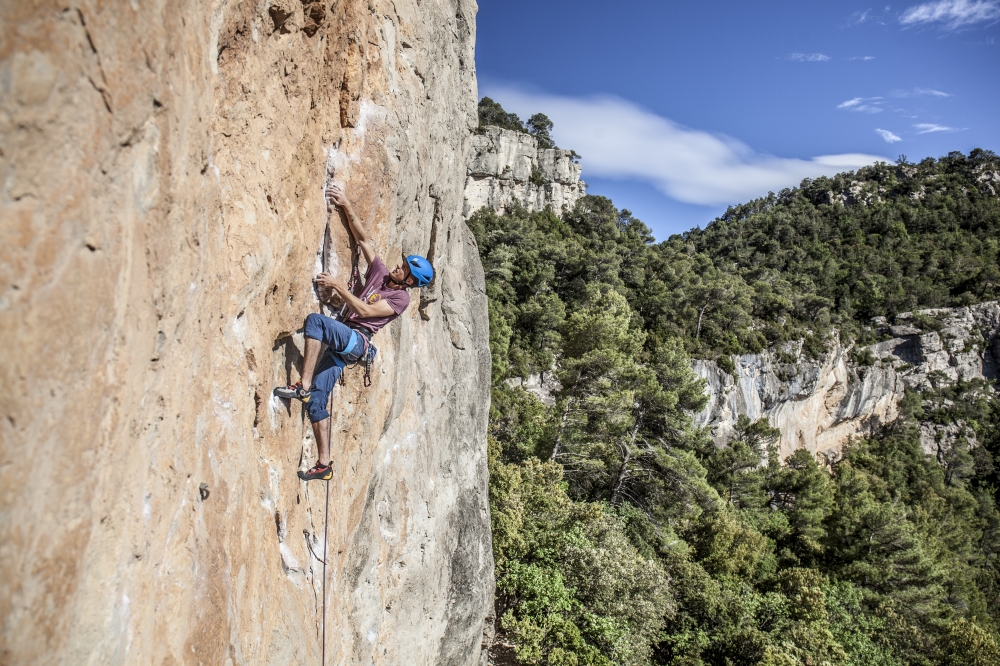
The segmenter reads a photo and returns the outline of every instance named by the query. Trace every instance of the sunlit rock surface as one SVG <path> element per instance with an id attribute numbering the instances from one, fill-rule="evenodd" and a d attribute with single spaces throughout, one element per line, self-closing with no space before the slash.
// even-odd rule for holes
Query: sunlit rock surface
<path id="1" fill-rule="evenodd" d="M 329 487 L 327 664 L 478 664 L 494 601 L 485 454 L 490 366 L 484 281 L 476 247 L 461 218 L 471 131 L 475 126 L 474 1 L 340 0 L 333 2 L 86 2 L 69 5 L 44 1 L 0 6 L 0 169 L 4 175 L 0 223 L 0 520 L 0 664 L 314 664 L 320 660 L 321 567 L 326 486 L 295 477 L 316 458 L 314 442 L 301 408 L 271 399 L 271 387 L 297 379 L 303 317 L 318 308 L 310 281 L 319 262 L 346 279 L 350 266 L 345 225 L 333 219 L 331 251 L 316 261 L 325 235 L 324 183 L 343 182 L 391 267 L 401 251 L 427 254 L 439 270 L 435 283 L 413 294 L 411 309 L 375 338 L 380 351 L 369 390 L 355 368 L 335 394 L 333 441 L 335 476 Z"/>
<path id="2" fill-rule="evenodd" d="M 580 180 L 581 165 L 577 163 L 571 150 L 539 149 L 535 137 L 525 133 L 489 126 L 483 132 L 472 137 L 472 146 L 465 189 L 465 201 L 464 212 L 467 217 L 484 206 L 500 212 L 515 204 L 520 204 L 531 211 L 537 211 L 549 206 L 558 213 L 565 207 L 571 208 L 586 192 L 586 184 Z"/>
<path id="3" fill-rule="evenodd" d="M 897 406 L 907 388 L 918 390 L 943 387 L 961 380 L 997 380 L 1000 355 L 1000 304 L 992 302 L 963 308 L 927 310 L 918 313 L 940 321 L 940 331 L 925 331 L 915 324 L 911 312 L 896 316 L 897 325 L 881 329 L 892 338 L 868 347 L 870 364 L 851 360 L 851 349 L 835 342 L 826 356 L 814 361 L 801 353 L 801 342 L 761 353 L 732 357 L 736 367 L 735 377 L 721 369 L 714 361 L 694 360 L 694 371 L 705 379 L 709 403 L 696 417 L 697 424 L 710 427 L 718 444 L 731 440 L 738 416 L 745 413 L 752 421 L 766 416 L 781 431 L 780 454 L 783 459 L 800 447 L 815 453 L 836 454 L 850 437 L 870 434 L 875 428 L 898 418 Z M 926 427 L 921 440 L 927 453 L 935 453 L 942 438 L 934 427 Z M 854 359 L 863 358 L 863 349 L 855 349 Z"/>

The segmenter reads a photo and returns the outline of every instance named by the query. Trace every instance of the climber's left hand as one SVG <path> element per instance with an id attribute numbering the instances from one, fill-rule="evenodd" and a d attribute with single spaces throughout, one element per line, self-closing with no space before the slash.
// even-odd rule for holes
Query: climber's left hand
<path id="1" fill-rule="evenodd" d="M 329 273 L 320 273 L 315 279 L 316 284 L 322 288 L 331 289 L 339 293 L 342 293 L 346 291 L 346 286 L 341 281 L 337 279 Z"/>

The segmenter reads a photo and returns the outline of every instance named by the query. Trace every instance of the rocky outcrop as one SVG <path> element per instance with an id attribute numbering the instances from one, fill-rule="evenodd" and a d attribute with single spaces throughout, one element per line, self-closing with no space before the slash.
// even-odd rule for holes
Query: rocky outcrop
<path id="1" fill-rule="evenodd" d="M 801 341 L 761 353 L 733 357 L 735 374 L 726 373 L 715 361 L 695 360 L 694 371 L 705 380 L 709 401 L 705 409 L 696 416 L 696 424 L 711 427 L 714 439 L 721 444 L 731 439 L 738 415 L 746 414 L 752 421 L 766 416 L 781 432 L 779 447 L 782 459 L 801 447 L 814 453 L 835 454 L 850 437 L 865 435 L 898 417 L 897 405 L 907 389 L 920 390 L 945 387 L 960 380 L 997 381 L 1000 350 L 1000 304 L 993 302 L 964 308 L 928 310 L 897 315 L 893 327 L 884 320 L 874 322 L 886 339 L 868 347 L 845 346 L 835 339 L 829 352 L 819 360 L 808 359 L 802 352 Z M 922 436 L 925 451 L 935 453 L 943 434 L 929 424 Z M 956 434 L 949 431 L 943 436 L 953 438 Z"/>
<path id="2" fill-rule="evenodd" d="M 527 378 L 515 377 L 506 380 L 507 385 L 515 388 L 520 387 L 537 398 L 547 407 L 551 407 L 555 405 L 556 399 L 555 395 L 559 391 L 561 387 L 560 383 L 556 380 L 552 372 L 543 374 L 530 374 Z"/>
<path id="3" fill-rule="evenodd" d="M 306 664 L 319 662 L 325 510 L 328 490 L 327 664 L 478 664 L 494 601 L 485 448 L 490 366 L 484 281 L 474 241 L 461 218 L 470 132 L 476 126 L 473 0 L 402 0 L 102 2 L 56 3 L 41 1 L 0 7 L 0 169 L 4 175 L 0 217 L 0 413 L 0 664 Z M 334 396 L 334 481 L 301 483 L 294 472 L 313 463 L 316 448 L 300 407 L 271 400 L 271 387 L 298 378 L 303 317 L 318 308 L 310 283 L 326 227 L 322 188 L 330 178 L 344 184 L 389 262 L 401 251 L 427 253 L 438 269 L 438 277 L 376 341 L 380 349 L 369 390 L 354 369 Z M 333 219 L 327 265 L 345 279 L 350 264 L 345 226 Z"/>
<path id="4" fill-rule="evenodd" d="M 586 192 L 586 184 L 580 180 L 581 167 L 570 150 L 550 149 L 539 149 L 535 137 L 525 133 L 489 126 L 472 137 L 472 147 L 466 180 L 464 213 L 467 217 L 484 206 L 500 212 L 518 202 L 530 211 L 542 210 L 549 205 L 558 213 L 565 206 L 571 208 Z"/>

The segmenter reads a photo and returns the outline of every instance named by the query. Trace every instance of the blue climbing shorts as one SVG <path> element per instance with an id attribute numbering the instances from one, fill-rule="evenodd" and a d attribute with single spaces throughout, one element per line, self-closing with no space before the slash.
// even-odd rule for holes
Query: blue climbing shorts
<path id="1" fill-rule="evenodd" d="M 365 341 L 361 335 L 342 323 L 331 318 L 313 312 L 305 320 L 304 337 L 321 341 L 327 345 L 329 352 L 324 353 L 317 366 L 312 385 L 310 398 L 306 405 L 306 410 L 311 422 L 316 423 L 331 416 L 327 408 L 328 397 L 332 392 L 346 365 L 357 361 L 364 355 Z"/>

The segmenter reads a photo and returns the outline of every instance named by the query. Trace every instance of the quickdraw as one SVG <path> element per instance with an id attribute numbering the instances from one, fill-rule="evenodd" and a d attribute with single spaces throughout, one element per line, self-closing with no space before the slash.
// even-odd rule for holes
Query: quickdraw
<path id="1" fill-rule="evenodd" d="M 370 387 L 371 385 L 371 379 L 370 372 L 377 353 L 377 348 L 369 342 L 368 348 L 364 358 L 365 367 L 364 371 L 363 384 L 365 388 Z"/>

